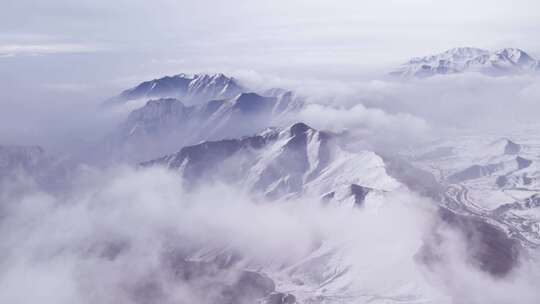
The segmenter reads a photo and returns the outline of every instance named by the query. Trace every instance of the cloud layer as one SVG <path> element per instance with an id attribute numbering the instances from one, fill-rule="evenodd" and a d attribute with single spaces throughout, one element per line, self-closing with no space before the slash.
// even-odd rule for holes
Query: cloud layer
<path id="1" fill-rule="evenodd" d="M 12 303 L 38 301 L 42 303 L 145 303 L 145 293 L 150 292 L 164 304 L 176 301 L 204 303 L 209 299 L 203 288 L 209 284 L 233 284 L 238 278 L 231 274 L 217 277 L 203 275 L 195 280 L 175 280 L 174 267 L 167 261 L 173 256 L 211 261 L 215 258 L 237 256 L 235 267 L 262 269 L 285 291 L 297 291 L 297 296 L 314 297 L 312 293 L 303 294 L 301 286 L 293 286 L 296 278 L 304 280 L 308 287 L 324 279 L 328 270 L 339 268 L 348 270 L 336 279 L 339 284 L 349 284 L 348 289 L 338 292 L 343 296 L 362 293 L 371 298 L 407 294 L 427 301 L 481 303 L 503 303 L 519 297 L 521 303 L 536 303 L 540 296 L 534 287 L 537 266 L 524 260 L 523 267 L 507 278 L 496 280 L 468 265 L 460 235 L 447 228 L 442 229 L 443 241 L 439 249 L 443 261 L 428 271 L 416 258 L 427 235 L 433 228 L 435 216 L 428 200 L 408 195 L 391 196 L 376 209 L 368 210 L 325 207 L 312 199 L 269 204 L 253 202 L 245 193 L 223 185 L 207 186 L 196 192 L 184 190 L 176 174 L 157 169 L 133 170 L 126 167 L 104 171 L 86 170 L 77 178 L 72 191 L 57 195 L 47 194 L 31 187 L 7 197 L 4 192 L 0 230 L 2 238 L 0 272 L 0 301 Z M 293 273 L 285 270 L 294 265 Z"/>

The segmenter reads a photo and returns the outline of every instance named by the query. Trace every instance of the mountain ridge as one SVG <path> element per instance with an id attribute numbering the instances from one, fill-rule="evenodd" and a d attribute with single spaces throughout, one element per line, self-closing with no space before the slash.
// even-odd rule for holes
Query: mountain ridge
<path id="1" fill-rule="evenodd" d="M 524 51 L 518 48 L 503 48 L 495 51 L 491 51 L 484 49 L 469 47 L 457 47 L 437 54 L 420 57 L 414 57 L 389 74 L 392 76 L 403 78 L 424 78 L 439 75 L 443 75 L 470 72 L 479 72 L 486 75 L 495 76 L 530 73 L 536 73 L 540 72 L 540 62 Z"/>
<path id="2" fill-rule="evenodd" d="M 227 76 L 221 73 L 211 74 L 195 74 L 191 75 L 182 73 L 171 76 L 166 76 L 142 82 L 134 87 L 125 90 L 104 102 L 108 105 L 122 104 L 139 99 L 164 98 L 181 98 L 186 102 L 193 104 L 202 101 L 207 101 L 211 99 L 224 99 L 233 97 L 247 90 L 234 78 Z"/>
<path id="3" fill-rule="evenodd" d="M 178 172 L 191 184 L 200 179 L 206 181 L 219 175 L 219 165 L 227 168 L 223 176 L 237 176 L 244 187 L 255 193 L 263 193 L 266 198 L 276 199 L 297 197 L 303 195 L 309 195 L 351 205 L 362 205 L 369 196 L 382 195 L 386 192 L 396 189 L 402 185 L 387 174 L 382 158 L 371 151 L 349 152 L 341 149 L 334 139 L 336 135 L 323 131 L 319 131 L 303 123 L 296 123 L 289 127 L 282 129 L 271 128 L 255 135 L 240 138 L 206 142 L 182 148 L 179 152 L 141 163 L 142 168 L 159 165 Z M 229 160 L 234 160 L 234 166 L 222 165 Z"/>

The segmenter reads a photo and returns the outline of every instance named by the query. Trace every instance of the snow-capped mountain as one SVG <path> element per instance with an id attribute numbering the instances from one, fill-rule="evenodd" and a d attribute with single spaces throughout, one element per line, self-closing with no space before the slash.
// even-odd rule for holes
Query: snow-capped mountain
<path id="1" fill-rule="evenodd" d="M 212 75 L 202 74 L 189 75 L 187 74 L 180 74 L 172 76 L 166 76 L 161 78 L 143 82 L 135 87 L 128 89 L 105 102 L 108 104 L 120 104 L 135 100 L 157 98 L 181 98 L 185 103 L 194 104 L 201 101 L 205 102 L 214 99 L 222 99 L 231 98 L 246 90 L 239 84 L 237 80 L 220 73 Z"/>
<path id="2" fill-rule="evenodd" d="M 249 204 L 281 208 L 285 218 L 301 212 L 300 221 L 316 221 L 316 226 L 308 225 L 309 237 L 305 251 L 289 259 L 290 249 L 298 243 L 278 245 L 279 252 L 260 256 L 245 248 L 261 246 L 267 241 L 264 233 L 244 246 L 236 246 L 238 230 L 232 233 L 231 241 L 214 241 L 211 230 L 201 230 L 211 238 L 202 243 L 198 235 L 189 243 L 184 241 L 181 226 L 171 225 L 165 229 L 165 238 L 152 247 L 159 275 L 164 275 L 172 285 L 195 290 L 196 298 L 207 299 L 204 303 L 255 303 L 268 304 L 369 302 L 374 303 L 454 303 L 422 272 L 445 264 L 448 228 L 455 232 L 464 248 L 458 256 L 466 261 L 466 267 L 501 279 L 517 269 L 524 250 L 540 244 L 539 222 L 540 150 L 533 140 L 480 137 L 441 141 L 399 156 L 387 151 L 359 150 L 358 138 L 348 132 L 339 134 L 315 129 L 303 123 L 290 123 L 306 103 L 292 92 L 278 88 L 260 92 L 252 92 L 239 86 L 230 96 L 220 77 L 179 75 L 151 81 L 125 92 L 115 102 L 145 101 L 144 105 L 132 111 L 105 141 L 109 150 L 102 154 L 87 151 L 99 159 L 111 159 L 110 164 L 116 165 L 113 152 L 126 157 L 130 163 L 140 163 L 139 169 L 128 172 L 144 180 L 137 188 L 155 187 L 150 180 L 157 177 L 166 182 L 172 193 L 165 195 L 164 211 L 144 208 L 136 212 L 134 224 L 150 209 L 160 219 L 163 212 L 175 224 L 179 215 L 191 208 L 192 199 L 211 191 L 210 203 L 194 213 L 210 214 L 211 220 L 222 220 L 215 214 L 231 212 L 240 213 L 229 220 L 244 226 L 245 213 L 232 203 L 245 199 Z M 84 252 L 114 264 L 134 249 L 120 234 L 116 239 L 103 238 Z M 128 287 L 138 302 L 148 303 L 167 298 L 155 277 L 144 275 L 144 279 Z M 0 150 L 0 161 L 16 164 L 0 168 L 33 168 L 34 153 L 39 156 L 41 149 L 18 152 L 3 158 Z M 448 55 L 448 60 L 459 61 L 488 54 L 483 50 L 469 49 Z M 69 188 L 69 175 L 48 171 L 41 180 L 59 180 L 64 190 Z M 402 220 L 408 211 L 415 228 L 402 234 Z M 220 189 L 235 189 L 230 204 L 220 196 Z M 118 200 L 115 189 L 113 200 L 105 196 L 103 211 L 108 214 L 110 205 Z M 162 200 L 156 195 L 141 198 L 144 204 Z M 260 224 L 262 228 L 281 226 L 283 221 L 277 218 L 277 226 Z M 68 163 L 74 167 L 85 162 L 77 159 Z M 503 55 L 519 62 L 519 58 L 507 52 Z M 133 205 L 128 202 L 128 208 L 119 213 L 122 218 Z M 324 213 L 309 218 L 304 212 Z M 225 208 L 216 211 L 214 200 Z M 100 202 L 92 194 L 89 203 Z M 285 233 L 295 230 L 294 226 L 284 228 Z M 132 199 L 132 189 L 128 189 L 128 201 Z"/>
<path id="3" fill-rule="evenodd" d="M 540 210 L 535 202 L 540 183 L 540 146 L 534 137 L 520 135 L 517 140 L 511 140 L 507 138 L 494 138 L 490 136 L 473 136 L 456 138 L 451 140 L 445 140 L 429 145 L 413 156 L 415 164 L 433 173 L 446 188 L 443 203 L 453 210 L 470 214 L 475 214 L 498 226 L 514 237 L 523 241 L 525 245 L 537 246 L 540 242 Z"/>
<path id="4" fill-rule="evenodd" d="M 316 130 L 302 123 L 297 123 L 283 130 L 269 129 L 255 136 L 217 141 L 204 142 L 197 145 L 184 147 L 177 153 L 144 163 L 143 166 L 162 165 L 179 172 L 190 185 L 197 184 L 200 180 L 207 182 L 212 179 L 235 182 L 254 193 L 272 199 L 284 199 L 302 196 L 318 197 L 328 202 L 333 201 L 353 205 L 362 205 L 366 201 L 403 186 L 388 174 L 381 156 L 369 151 L 351 152 L 343 150 L 336 142 L 333 134 Z"/>
<path id="5" fill-rule="evenodd" d="M 284 129 L 269 129 L 254 136 L 216 141 L 210 141 L 182 148 L 179 152 L 140 164 L 144 167 L 163 166 L 179 174 L 188 189 L 196 189 L 199 184 L 207 185 L 215 181 L 242 187 L 254 196 L 272 200 L 287 201 L 293 199 L 314 198 L 324 204 L 344 208 L 351 208 L 351 213 L 357 210 L 377 212 L 391 194 L 406 193 L 409 189 L 393 174 L 402 170 L 400 177 L 417 169 L 389 163 L 372 151 L 346 151 L 337 139 L 342 135 L 316 130 L 300 122 Z M 384 303 L 390 298 L 403 298 L 405 303 L 430 302 L 444 302 L 437 293 L 432 291 L 420 273 L 411 271 L 409 260 L 392 260 L 393 256 L 385 256 L 400 274 L 406 273 L 406 281 L 399 275 L 392 279 L 385 279 L 385 288 L 381 289 L 376 282 L 358 281 L 361 272 L 378 271 L 364 264 L 361 268 L 345 246 L 323 241 L 314 247 L 310 253 L 291 264 L 275 265 L 269 262 L 263 264 L 245 261 L 236 263 L 244 267 L 248 265 L 259 273 L 265 273 L 283 293 L 278 293 L 282 300 L 288 296 L 290 300 L 296 299 L 303 303 L 330 303 L 337 300 L 344 301 L 348 299 L 362 300 Z M 496 276 L 504 276 L 516 266 L 520 248 L 519 243 L 482 218 L 459 214 L 441 207 L 439 225 L 449 224 L 459 229 L 468 245 L 469 262 L 484 271 Z M 433 241 L 427 240 L 421 248 L 409 248 L 418 261 L 427 265 L 436 264 L 441 236 L 434 227 Z M 234 254 L 226 249 L 203 249 L 201 254 L 195 254 L 189 259 L 210 261 L 223 260 L 234 260 Z"/>
<path id="6" fill-rule="evenodd" d="M 453 48 L 442 53 L 423 57 L 415 57 L 390 74 L 402 78 L 415 77 L 422 78 L 436 75 L 453 74 L 467 72 L 478 72 L 490 75 L 500 75 L 530 73 L 536 73 L 540 71 L 540 62 L 521 49 L 513 48 L 505 48 L 493 52 L 484 49 L 465 47 L 461 48 Z"/>
<path id="7" fill-rule="evenodd" d="M 289 91 L 276 91 L 268 96 L 263 96 L 256 93 L 241 93 L 232 98 L 213 100 L 189 106 L 179 99 L 169 98 L 150 100 L 142 107 L 131 112 L 127 118 L 107 140 L 107 145 L 111 146 L 113 150 L 123 150 L 127 153 L 136 156 L 135 160 L 143 160 L 173 152 L 185 145 L 193 144 L 205 140 L 215 140 L 248 135 L 264 129 L 270 126 L 280 125 L 281 121 L 286 121 L 290 115 L 301 109 L 304 104 L 303 100 Z"/>

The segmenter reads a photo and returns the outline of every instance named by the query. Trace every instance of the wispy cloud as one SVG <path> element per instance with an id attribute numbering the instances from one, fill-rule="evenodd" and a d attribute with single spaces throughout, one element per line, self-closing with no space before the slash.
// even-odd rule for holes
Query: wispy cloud
<path id="1" fill-rule="evenodd" d="M 66 53 L 85 53 L 96 52 L 104 49 L 103 48 L 95 45 L 91 45 L 76 43 L 47 43 L 25 44 L 16 44 L 0 44 L 0 57 L 29 56 L 45 55 L 49 54 Z"/>
<path id="2" fill-rule="evenodd" d="M 61 92 L 83 92 L 91 89 L 95 87 L 88 84 L 82 83 L 69 83 L 65 82 L 67 83 L 46 83 L 42 85 L 43 88 L 54 91 Z"/>

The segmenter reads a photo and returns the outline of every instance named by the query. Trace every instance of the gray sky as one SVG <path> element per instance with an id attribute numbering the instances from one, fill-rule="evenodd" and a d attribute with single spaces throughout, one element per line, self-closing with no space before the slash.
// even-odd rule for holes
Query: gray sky
<path id="1" fill-rule="evenodd" d="M 81 102 L 98 102 L 145 79 L 183 72 L 223 72 L 235 75 L 268 75 L 301 81 L 308 80 L 356 80 L 371 76 L 372 72 L 383 73 L 413 56 L 425 55 L 459 46 L 472 46 L 493 49 L 504 47 L 520 47 L 537 57 L 540 53 L 540 0 L 461 0 L 445 1 L 423 0 L 334 1 L 328 0 L 231 0 L 227 1 L 141 0 L 3 0 L 0 16 L 0 79 L 1 127 L 12 126 L 9 120 L 16 120 L 19 129 L 22 117 L 27 117 L 30 125 L 55 127 L 56 118 L 41 121 L 42 113 L 56 111 L 65 119 L 66 109 L 79 110 Z M 0 142 L 10 141 L 0 137 Z"/>
<path id="2" fill-rule="evenodd" d="M 210 1 L 160 0 L 156 1 L 130 0 L 107 1 L 103 0 L 47 0 L 8 0 L 0 14 L 0 48 L 2 73 L 32 73 L 50 90 L 79 90 L 95 86 L 119 87 L 145 77 L 188 70 L 253 70 L 264 73 L 309 75 L 318 74 L 352 77 L 374 68 L 383 68 L 402 62 L 410 57 L 438 52 L 454 46 L 474 46 L 486 48 L 519 47 L 537 55 L 540 48 L 540 2 L 536 0 L 478 0 L 474 1 L 394 0 L 364 1 L 297 0 L 249 1 L 244 0 Z"/>

